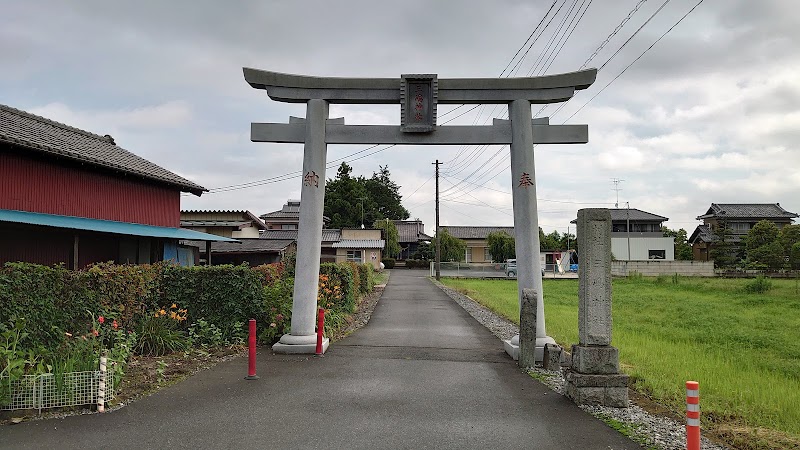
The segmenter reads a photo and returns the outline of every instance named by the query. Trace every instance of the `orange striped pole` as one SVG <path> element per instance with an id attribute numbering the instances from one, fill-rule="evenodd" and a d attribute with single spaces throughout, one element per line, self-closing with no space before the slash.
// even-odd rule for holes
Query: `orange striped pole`
<path id="1" fill-rule="evenodd" d="M 687 441 L 686 450 L 700 450 L 700 418 L 699 395 L 699 383 L 695 381 L 686 381 L 686 396 L 687 410 L 686 414 L 687 420 L 686 431 Z"/>

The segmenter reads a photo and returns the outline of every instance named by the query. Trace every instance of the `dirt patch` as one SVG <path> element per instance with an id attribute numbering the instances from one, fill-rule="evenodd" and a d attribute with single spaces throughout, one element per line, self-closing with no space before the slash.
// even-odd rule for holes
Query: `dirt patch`
<path id="1" fill-rule="evenodd" d="M 207 351 L 201 350 L 194 350 L 184 353 L 175 353 L 159 357 L 151 356 L 134 356 L 129 362 L 119 388 L 115 397 L 109 404 L 111 408 L 122 406 L 142 397 L 153 393 L 164 387 L 172 385 L 199 371 L 212 367 L 221 362 L 237 356 L 246 356 L 246 346 L 233 346 L 219 348 Z"/>

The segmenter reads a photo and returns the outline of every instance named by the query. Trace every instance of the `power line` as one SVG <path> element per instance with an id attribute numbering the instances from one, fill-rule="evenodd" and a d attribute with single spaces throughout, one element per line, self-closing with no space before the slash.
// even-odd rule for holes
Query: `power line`
<path id="1" fill-rule="evenodd" d="M 701 4 L 702 4 L 704 0 L 699 0 L 697 4 L 693 7 L 655 41 L 644 51 L 598 92 L 588 101 L 566 119 L 564 123 L 572 118 L 601 93 L 628 70 L 633 65 L 638 61 L 651 49 L 664 37 L 673 29 L 678 25 Z"/>
<path id="2" fill-rule="evenodd" d="M 587 60 L 581 67 L 582 70 L 612 38 L 619 32 L 646 0 L 641 0 L 628 14 L 620 23 Z M 603 63 L 598 70 L 598 74 L 611 60 L 613 60 L 620 52 L 671 0 L 665 0 L 663 4 L 635 31 L 628 38 L 616 51 L 616 52 Z M 554 116 L 560 112 L 564 107 L 578 95 L 576 91 L 576 95 L 559 105 L 555 111 L 550 116 Z M 548 105 L 544 105 L 536 115 L 538 116 Z"/>

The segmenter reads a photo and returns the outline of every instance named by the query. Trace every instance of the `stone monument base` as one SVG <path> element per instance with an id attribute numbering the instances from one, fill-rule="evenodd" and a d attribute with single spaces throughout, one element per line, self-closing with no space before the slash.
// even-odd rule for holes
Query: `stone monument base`
<path id="1" fill-rule="evenodd" d="M 566 395 L 573 400 L 576 404 L 599 405 L 623 408 L 628 407 L 628 375 L 624 374 L 584 374 L 571 370 L 566 373 Z"/>
<path id="2" fill-rule="evenodd" d="M 283 354 L 316 354 L 316 335 L 302 336 L 294 336 L 290 334 L 286 334 L 281 337 L 280 341 L 276 343 L 272 346 L 272 350 L 276 353 Z M 323 337 L 322 350 L 323 354 L 326 352 L 329 346 L 329 338 Z"/>
<path id="3" fill-rule="evenodd" d="M 505 350 L 515 361 L 519 360 L 519 335 L 515 335 L 512 339 L 503 341 Z M 545 344 L 555 344 L 554 339 L 548 336 L 543 337 L 537 337 L 536 341 L 535 356 L 535 362 L 542 362 Z"/>

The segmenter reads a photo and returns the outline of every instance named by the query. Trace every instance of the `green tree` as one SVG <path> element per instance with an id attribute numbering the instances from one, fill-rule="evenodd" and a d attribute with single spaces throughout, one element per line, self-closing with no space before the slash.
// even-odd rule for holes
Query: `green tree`
<path id="1" fill-rule="evenodd" d="M 391 220 L 385 219 L 387 220 L 378 220 L 373 223 L 373 228 L 385 230 L 384 231 L 386 238 L 386 245 L 384 249 L 386 256 L 393 258 L 397 256 L 400 252 L 400 246 L 398 240 L 399 239 L 397 227 Z"/>
<path id="2" fill-rule="evenodd" d="M 373 174 L 372 178 L 366 179 L 362 176 L 356 177 L 352 176 L 352 167 L 344 162 L 338 167 L 336 178 L 327 181 L 326 186 L 324 213 L 330 220 L 329 227 L 334 228 L 356 228 L 364 224 L 372 224 L 379 220 L 403 220 L 409 217 L 408 211 L 402 206 L 399 191 L 399 186 L 390 179 L 390 173 L 387 166 L 380 166 L 380 171 Z"/>
<path id="3" fill-rule="evenodd" d="M 747 251 L 753 250 L 762 246 L 775 242 L 778 238 L 780 231 L 774 222 L 767 220 L 762 220 L 757 223 L 749 231 L 744 239 Z"/>
<path id="4" fill-rule="evenodd" d="M 370 210 L 371 215 L 375 216 L 373 220 L 387 219 L 394 220 L 406 220 L 410 215 L 408 211 L 401 203 L 402 197 L 399 193 L 400 187 L 390 179 L 390 172 L 387 166 L 379 166 L 379 171 L 374 173 L 370 179 L 364 180 L 364 184 L 372 205 L 373 203 L 375 208 Z"/>
<path id="5" fill-rule="evenodd" d="M 361 225 L 362 209 L 362 203 L 368 196 L 364 185 L 351 175 L 353 168 L 344 162 L 338 168 L 336 179 L 328 180 L 326 187 L 324 213 L 330 220 L 329 227 L 334 228 L 356 228 Z M 370 205 L 363 205 L 365 209 Z"/>
<path id="6" fill-rule="evenodd" d="M 434 242 L 430 243 L 420 243 L 415 254 L 411 255 L 411 259 L 426 260 L 433 260 L 435 257 L 435 247 Z"/>
<path id="7" fill-rule="evenodd" d="M 744 239 L 748 265 L 758 268 L 780 269 L 784 264 L 785 249 L 779 239 L 780 231 L 775 223 L 767 220 L 761 220 L 747 234 Z"/>
<path id="8" fill-rule="evenodd" d="M 775 241 L 768 243 L 754 249 L 749 249 L 747 252 L 747 258 L 748 266 L 753 268 L 762 269 L 766 268 L 774 270 L 781 269 L 785 263 L 783 248 L 779 242 L 776 239 Z"/>
<path id="9" fill-rule="evenodd" d="M 436 239 L 441 238 L 441 261 L 464 261 L 466 254 L 466 244 L 463 240 L 453 237 L 445 228 L 440 231 L 440 236 L 435 237 L 431 245 L 435 253 L 435 247 Z"/>
<path id="10" fill-rule="evenodd" d="M 687 231 L 682 228 L 677 230 L 673 230 L 663 226 L 661 229 L 665 237 L 674 237 L 674 254 L 676 260 L 693 260 L 692 246 L 688 243 Z"/>
<path id="11" fill-rule="evenodd" d="M 733 241 L 733 232 L 724 221 L 717 224 L 712 227 L 713 233 L 713 241 L 710 256 L 713 260 L 716 268 L 733 268 L 739 260 L 737 253 L 737 247 Z"/>
<path id="12" fill-rule="evenodd" d="M 556 230 L 548 234 L 544 234 L 544 233 L 540 226 L 539 230 L 540 246 L 540 250 L 562 250 L 562 241 L 564 241 L 560 233 Z"/>
<path id="13" fill-rule="evenodd" d="M 491 232 L 487 237 L 487 244 L 493 260 L 495 262 L 503 262 L 508 259 L 515 258 L 515 242 L 514 238 L 504 231 Z"/>
<path id="14" fill-rule="evenodd" d="M 786 225 L 780 229 L 779 238 L 780 243 L 784 248 L 784 255 L 791 255 L 793 248 L 795 244 L 800 243 L 800 224 L 792 224 L 790 225 Z"/>
<path id="15" fill-rule="evenodd" d="M 791 268 L 796 270 L 800 268 L 800 242 L 796 242 L 791 248 L 789 254 L 789 263 Z"/>

